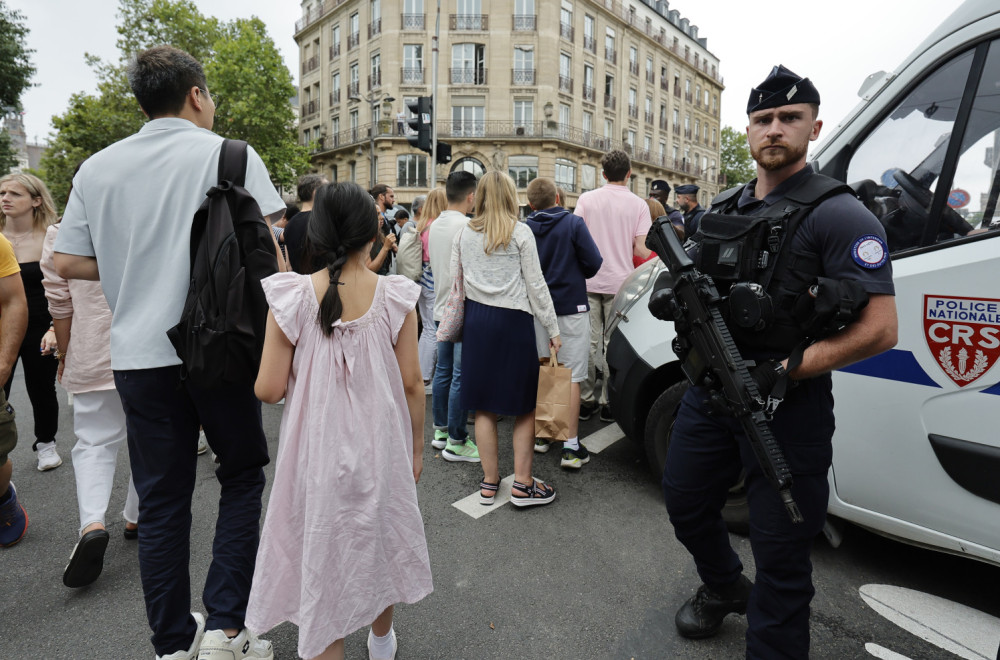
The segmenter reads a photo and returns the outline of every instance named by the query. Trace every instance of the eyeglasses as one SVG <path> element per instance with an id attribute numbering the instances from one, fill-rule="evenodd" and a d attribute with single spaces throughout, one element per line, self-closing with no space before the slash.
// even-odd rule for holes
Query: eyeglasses
<path id="1" fill-rule="evenodd" d="M 221 98 L 220 94 L 207 92 L 206 90 L 199 88 L 199 91 L 204 94 L 210 96 L 214 106 L 217 110 L 219 107 L 221 102 Z"/>

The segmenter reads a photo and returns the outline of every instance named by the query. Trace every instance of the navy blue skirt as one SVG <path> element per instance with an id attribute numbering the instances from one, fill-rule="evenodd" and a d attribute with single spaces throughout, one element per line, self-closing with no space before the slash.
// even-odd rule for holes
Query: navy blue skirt
<path id="1" fill-rule="evenodd" d="M 533 316 L 523 311 L 485 305 L 468 299 L 465 304 L 461 365 L 461 405 L 463 409 L 488 411 L 498 414 L 516 416 L 531 412 L 536 406 L 539 363 L 536 346 Z"/>

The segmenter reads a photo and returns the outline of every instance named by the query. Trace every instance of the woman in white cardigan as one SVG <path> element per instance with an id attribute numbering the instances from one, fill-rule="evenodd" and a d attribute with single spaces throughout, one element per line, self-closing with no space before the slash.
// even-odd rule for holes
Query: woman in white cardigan
<path id="1" fill-rule="evenodd" d="M 497 414 L 515 417 L 513 439 L 515 479 L 510 500 L 516 506 L 546 505 L 555 498 L 555 489 L 532 476 L 534 436 L 534 416 L 539 366 L 534 337 L 534 316 L 549 334 L 551 344 L 557 351 L 561 345 L 555 311 L 539 262 L 533 232 L 518 220 L 518 200 L 513 180 L 504 173 L 493 170 L 480 179 L 476 193 L 474 217 L 458 235 L 453 246 L 452 273 L 456 274 L 461 263 L 466 298 L 463 336 L 461 402 L 463 409 L 476 410 L 475 433 L 484 476 L 481 486 L 481 504 L 492 505 L 500 481 L 497 444 Z"/>

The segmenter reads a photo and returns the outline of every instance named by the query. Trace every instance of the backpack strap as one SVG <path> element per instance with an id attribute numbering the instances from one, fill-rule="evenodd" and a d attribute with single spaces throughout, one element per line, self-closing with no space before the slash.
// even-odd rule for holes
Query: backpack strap
<path id="1" fill-rule="evenodd" d="M 220 153 L 218 171 L 218 182 L 228 181 L 235 186 L 243 187 L 245 183 L 245 176 L 248 159 L 247 141 L 224 139 Z"/>

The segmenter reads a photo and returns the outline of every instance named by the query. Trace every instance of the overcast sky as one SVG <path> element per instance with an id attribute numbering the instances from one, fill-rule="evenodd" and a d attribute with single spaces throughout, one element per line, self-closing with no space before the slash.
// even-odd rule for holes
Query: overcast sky
<path id="1" fill-rule="evenodd" d="M 722 97 L 722 124 L 742 129 L 746 126 L 745 106 L 750 89 L 766 76 L 772 66 L 779 63 L 813 80 L 822 96 L 821 118 L 826 120 L 828 133 L 858 101 L 857 90 L 867 75 L 878 70 L 892 71 L 948 14 L 961 4 L 960 0 L 805 0 L 765 3 L 742 0 L 676 0 L 669 4 L 699 27 L 699 35 L 707 38 L 710 51 L 720 58 L 726 90 Z M 115 24 L 118 0 L 7 0 L 8 5 L 24 12 L 30 32 L 29 43 L 35 50 L 36 86 L 23 96 L 28 141 L 45 140 L 51 129 L 50 116 L 63 113 L 71 93 L 94 90 L 97 82 L 84 61 L 85 51 L 110 60 L 117 59 Z M 302 11 L 296 0 L 195 0 L 201 12 L 223 19 L 256 15 L 264 21 L 292 71 L 297 69 L 297 49 L 293 39 L 294 23 Z M 442 1 L 442 13 L 454 12 L 454 2 Z M 389 14 L 388 5 L 394 0 L 383 0 L 383 15 Z M 435 0 L 426 0 L 426 7 L 433 8 Z"/>

